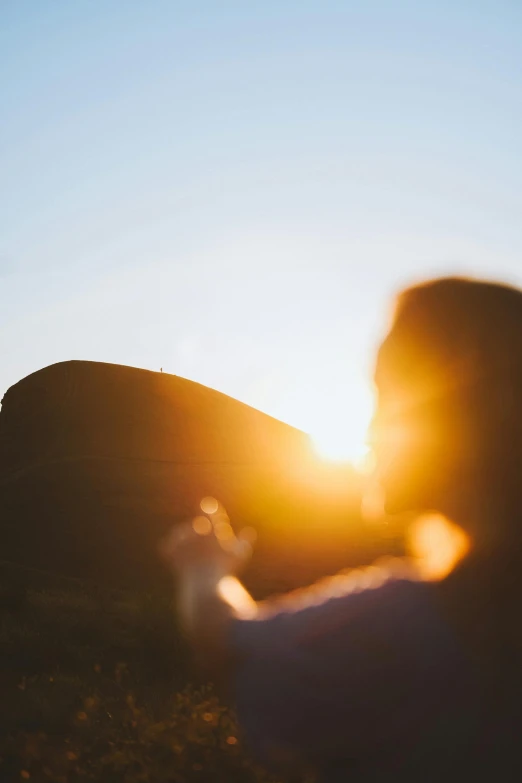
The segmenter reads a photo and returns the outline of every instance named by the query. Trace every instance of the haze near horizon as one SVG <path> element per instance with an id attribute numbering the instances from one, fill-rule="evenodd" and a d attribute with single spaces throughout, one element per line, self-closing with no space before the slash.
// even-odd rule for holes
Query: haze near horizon
<path id="1" fill-rule="evenodd" d="M 375 346 L 387 322 L 391 298 L 401 285 L 429 276 L 452 273 L 492 277 L 522 284 L 521 165 L 518 144 L 522 129 L 520 29 L 522 10 L 516 3 L 412 3 L 266 2 L 262 5 L 233 2 L 80 2 L 4 3 L 1 14 L 0 55 L 4 121 L 0 127 L 0 344 L 1 348 L 0 393 L 27 374 L 54 362 L 75 358 L 118 363 L 176 374 L 215 388 L 309 432 L 333 456 L 357 457 L 371 409 L 371 373 Z"/>

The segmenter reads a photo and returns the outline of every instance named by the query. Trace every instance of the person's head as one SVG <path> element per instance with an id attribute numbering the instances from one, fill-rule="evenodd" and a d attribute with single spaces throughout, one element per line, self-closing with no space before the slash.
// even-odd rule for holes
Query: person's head
<path id="1" fill-rule="evenodd" d="M 457 278 L 443 278 L 406 289 L 398 298 L 393 324 L 379 351 L 375 376 L 378 398 L 376 414 L 372 428 L 372 438 L 378 473 L 384 490 L 387 513 L 438 511 L 469 527 L 472 537 L 479 537 L 485 532 L 480 526 L 496 518 L 498 535 L 505 535 L 505 525 L 516 523 L 512 515 L 522 511 L 522 291 L 501 284 Z M 495 530 L 487 530 L 487 536 L 495 535 Z"/>

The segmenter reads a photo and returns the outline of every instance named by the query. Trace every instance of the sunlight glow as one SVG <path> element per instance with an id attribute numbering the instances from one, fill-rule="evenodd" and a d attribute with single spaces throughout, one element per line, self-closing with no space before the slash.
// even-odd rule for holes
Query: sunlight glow
<path id="1" fill-rule="evenodd" d="M 200 505 L 201 510 L 206 514 L 213 515 L 218 511 L 219 505 L 218 501 L 214 498 L 210 496 L 202 498 Z"/>
<path id="2" fill-rule="evenodd" d="M 207 517 L 203 516 L 198 516 L 193 519 L 192 524 L 193 530 L 199 535 L 205 536 L 210 534 L 212 530 L 212 525 L 210 521 Z"/>
<path id="3" fill-rule="evenodd" d="M 257 606 L 255 602 L 237 578 L 232 576 L 226 576 L 221 579 L 218 585 L 218 593 L 222 600 L 226 602 L 231 607 L 238 617 L 245 619 L 252 619 L 256 616 L 257 610 Z"/>
<path id="4" fill-rule="evenodd" d="M 411 556 L 416 560 L 419 570 L 425 579 L 436 580 L 444 578 L 468 552 L 470 547 L 470 540 L 466 533 L 459 527 L 441 515 L 434 514 L 420 517 L 411 527 L 409 533 L 409 548 Z"/>
<path id="5" fill-rule="evenodd" d="M 358 469 L 363 469 L 369 455 L 369 449 L 367 443 L 367 433 L 373 412 L 374 404 L 373 394 L 370 384 L 362 381 L 354 382 L 348 397 L 343 403 L 343 407 L 333 405 L 329 407 L 327 400 L 325 408 L 317 418 L 317 422 L 311 431 L 311 435 L 314 446 L 319 456 L 327 460 L 352 462 Z"/>

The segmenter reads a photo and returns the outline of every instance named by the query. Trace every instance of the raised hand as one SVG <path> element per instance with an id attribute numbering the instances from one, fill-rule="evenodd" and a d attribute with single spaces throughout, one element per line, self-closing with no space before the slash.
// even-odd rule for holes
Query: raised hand
<path id="1" fill-rule="evenodd" d="M 205 573 L 211 578 L 220 578 L 224 576 L 237 574 L 248 560 L 251 555 L 255 532 L 248 528 L 242 531 L 236 536 L 225 509 L 212 498 L 204 498 L 201 506 L 206 512 L 205 516 L 199 515 L 187 522 L 177 525 L 162 542 L 160 546 L 160 554 L 176 573 L 182 575 L 191 572 Z"/>

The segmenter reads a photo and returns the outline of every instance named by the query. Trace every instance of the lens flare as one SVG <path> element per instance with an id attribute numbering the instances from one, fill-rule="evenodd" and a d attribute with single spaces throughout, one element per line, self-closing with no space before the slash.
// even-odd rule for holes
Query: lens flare
<path id="1" fill-rule="evenodd" d="M 467 553 L 470 547 L 470 539 L 462 529 L 441 515 L 430 515 L 421 517 L 412 525 L 409 534 L 409 549 L 412 556 L 416 561 L 423 576 L 427 579 L 437 580 L 446 577 Z"/>
<path id="2" fill-rule="evenodd" d="M 237 578 L 230 576 L 226 576 L 221 579 L 218 585 L 218 593 L 222 600 L 226 602 L 235 612 L 240 617 L 246 619 L 251 619 L 255 617 L 257 613 L 257 606 L 255 602 Z"/>
<path id="3" fill-rule="evenodd" d="M 198 516 L 193 519 L 192 523 L 192 527 L 195 532 L 199 535 L 205 536 L 210 534 L 212 530 L 212 525 L 210 521 L 207 517 L 203 516 Z"/>
<path id="4" fill-rule="evenodd" d="M 320 457 L 327 460 L 342 462 L 350 462 L 360 470 L 365 470 L 369 452 L 367 440 L 369 427 L 375 405 L 373 389 L 364 379 L 353 377 L 353 384 L 348 391 L 346 399 L 338 400 L 326 400 L 324 406 L 317 412 L 315 424 L 310 429 L 312 439 L 315 449 Z"/>
<path id="5" fill-rule="evenodd" d="M 233 530 L 231 526 L 228 522 L 221 521 L 214 525 L 214 531 L 216 536 L 220 542 L 228 541 L 234 538 L 234 534 Z"/>
<path id="6" fill-rule="evenodd" d="M 207 496 L 202 499 L 200 505 L 201 510 L 206 514 L 215 514 L 219 507 L 219 503 L 215 498 L 211 496 Z"/>

